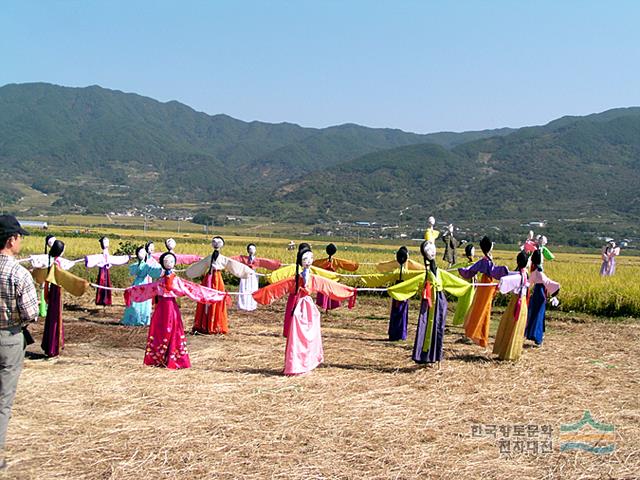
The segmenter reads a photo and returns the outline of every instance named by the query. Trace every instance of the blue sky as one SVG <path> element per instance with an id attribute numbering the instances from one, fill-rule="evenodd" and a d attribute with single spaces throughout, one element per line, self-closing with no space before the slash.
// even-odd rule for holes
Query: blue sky
<path id="1" fill-rule="evenodd" d="M 347 0 L 287 1 L 45 0 L 3 0 L 0 4 L 0 84 L 41 81 L 70 86 L 97 85 L 153 97 L 161 101 L 178 100 L 208 114 L 225 113 L 242 120 L 285 121 L 316 127 L 347 123 L 396 128 L 423 133 L 446 130 L 454 131 L 540 124 L 566 114 L 581 115 L 622 106 L 640 105 L 640 1 L 549 1 L 351 1 Z"/>

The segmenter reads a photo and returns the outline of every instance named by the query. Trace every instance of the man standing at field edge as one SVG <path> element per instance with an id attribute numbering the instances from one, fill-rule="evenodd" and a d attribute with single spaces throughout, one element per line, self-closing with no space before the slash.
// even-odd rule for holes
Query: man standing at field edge
<path id="1" fill-rule="evenodd" d="M 8 424 L 20 374 L 22 369 L 24 358 L 24 351 L 26 344 L 23 327 L 37 318 L 38 312 L 38 299 L 31 275 L 28 271 L 15 260 L 15 256 L 20 252 L 23 236 L 29 233 L 20 226 L 16 218 L 11 215 L 0 215 L 0 449 L 1 453 L 0 462 L 0 469 L 4 469 L 7 465 L 4 456 L 4 447 Z"/>

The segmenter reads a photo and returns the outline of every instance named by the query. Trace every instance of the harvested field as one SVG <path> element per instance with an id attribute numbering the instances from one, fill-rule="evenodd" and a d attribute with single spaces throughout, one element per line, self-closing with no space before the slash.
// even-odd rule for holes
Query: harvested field
<path id="1" fill-rule="evenodd" d="M 281 336 L 283 301 L 253 313 L 230 310 L 231 333 L 225 337 L 188 336 L 193 368 L 179 372 L 142 366 L 146 329 L 117 326 L 123 302 L 106 310 L 93 306 L 89 292 L 80 300 L 67 297 L 65 351 L 57 360 L 27 359 L 8 432 L 8 467 L 5 478 L 42 479 L 351 478 L 447 479 L 638 478 L 640 469 L 640 325 L 636 322 L 611 323 L 583 318 L 551 316 L 543 348 L 526 347 L 520 363 L 500 363 L 482 349 L 465 341 L 458 328 L 449 328 L 445 343 L 445 360 L 440 368 L 415 365 L 410 358 L 418 304 L 412 301 L 408 342 L 385 342 L 389 299 L 362 296 L 356 308 L 323 315 L 324 365 L 304 377 L 282 377 L 284 340 Z M 597 421 L 615 425 L 615 451 L 602 455 L 582 451 L 560 452 L 560 424 L 576 423 L 587 409 Z M 553 452 L 535 454 L 531 442 L 528 453 L 500 453 L 499 438 L 477 433 L 488 425 L 509 426 L 511 450 L 519 437 L 540 443 L 548 439 L 541 432 L 546 424 L 552 427 Z M 183 316 L 188 327 L 193 320 L 194 304 L 183 300 Z M 529 425 L 528 438 L 513 436 L 520 425 Z M 38 342 L 42 333 L 42 322 L 31 329 Z M 497 311 L 493 316 L 494 330 L 500 316 Z M 28 350 L 41 352 L 36 344 Z"/>

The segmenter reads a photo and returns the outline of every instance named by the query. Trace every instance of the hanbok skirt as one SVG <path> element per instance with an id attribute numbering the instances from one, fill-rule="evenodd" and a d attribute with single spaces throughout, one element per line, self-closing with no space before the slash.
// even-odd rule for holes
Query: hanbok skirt
<path id="1" fill-rule="evenodd" d="M 326 295 L 321 292 L 317 292 L 316 303 L 321 309 L 323 309 L 326 311 L 336 309 L 341 306 L 341 302 L 337 300 L 333 299 Z"/>
<path id="2" fill-rule="evenodd" d="M 407 329 L 408 319 L 409 301 L 407 300 L 400 301 L 393 298 L 392 302 L 388 330 L 388 336 L 390 341 L 405 340 L 407 337 Z"/>
<path id="3" fill-rule="evenodd" d="M 150 324 L 144 361 L 144 365 L 164 367 L 171 369 L 187 368 L 191 367 L 181 314 L 175 298 L 171 297 L 158 297 L 156 306 Z"/>
<path id="4" fill-rule="evenodd" d="M 224 334 L 228 333 L 228 327 L 227 304 L 224 300 L 213 304 L 198 303 L 196 308 L 194 324 L 192 331 L 195 333 L 208 334 Z M 225 291 L 225 286 L 223 281 L 221 272 L 215 269 L 212 274 L 208 274 L 203 278 L 202 285 L 219 291 Z"/>
<path id="5" fill-rule="evenodd" d="M 434 308 L 433 321 L 430 325 L 429 318 L 430 309 L 427 300 L 423 298 L 421 304 L 413 350 L 412 359 L 417 363 L 433 363 L 441 361 L 443 357 L 443 344 L 448 304 L 444 291 L 436 292 L 436 298 Z M 425 342 L 427 338 L 430 338 L 430 342 Z M 428 344 L 428 348 L 425 350 L 424 346 Z"/>
<path id="6" fill-rule="evenodd" d="M 611 276 L 615 273 L 616 267 L 616 265 L 615 258 L 613 258 L 607 261 L 603 261 L 600 272 L 601 277 L 602 276 Z"/>
<path id="7" fill-rule="evenodd" d="M 545 330 L 546 298 L 546 292 L 543 284 L 535 284 L 529 303 L 528 316 L 526 325 L 525 336 L 528 340 L 532 340 L 538 345 L 542 344 Z"/>
<path id="8" fill-rule="evenodd" d="M 48 303 L 47 313 L 45 319 L 43 337 L 41 347 L 47 357 L 54 357 L 59 355 L 64 348 L 64 327 L 62 319 L 62 292 L 59 286 L 52 284 L 48 284 L 46 288 L 48 289 L 47 295 Z"/>
<path id="9" fill-rule="evenodd" d="M 108 306 L 112 305 L 112 297 L 111 290 L 104 289 L 98 288 L 96 292 L 95 304 L 97 305 Z M 112 284 L 110 279 L 110 275 L 109 268 L 105 267 L 100 267 L 98 271 L 97 284 L 101 286 L 111 288 Z"/>
<path id="10" fill-rule="evenodd" d="M 151 312 L 151 300 L 147 300 L 143 302 L 132 302 L 130 306 L 125 309 L 123 318 L 121 324 L 128 326 L 147 326 L 150 324 Z"/>
<path id="11" fill-rule="evenodd" d="M 298 300 L 301 296 L 293 293 L 290 293 L 287 299 L 287 303 L 285 309 L 283 328 L 283 336 L 288 338 L 289 331 L 291 327 L 292 320 L 294 311 Z"/>
<path id="12" fill-rule="evenodd" d="M 455 311 L 454 316 L 452 320 L 452 325 L 457 326 L 463 325 L 468 312 L 473 302 L 475 294 L 475 290 L 472 289 L 470 295 L 466 295 L 459 297 L 457 302 Z"/>
<path id="13" fill-rule="evenodd" d="M 254 299 L 251 294 L 258 290 L 258 277 L 254 274 L 246 278 L 240 279 L 239 286 L 239 292 L 237 305 L 240 310 L 249 311 L 253 311 L 257 309 L 257 303 Z"/>
<path id="14" fill-rule="evenodd" d="M 286 343 L 284 374 L 289 375 L 303 374 L 316 368 L 323 360 L 323 349 L 320 325 L 320 313 L 310 296 L 304 296 L 299 298 L 293 313 Z"/>
<path id="15" fill-rule="evenodd" d="M 473 301 L 464 321 L 465 329 L 465 335 L 475 343 L 483 347 L 487 347 L 489 334 L 492 302 L 497 288 L 497 283 L 496 286 L 482 287 L 478 287 L 473 299 Z M 492 278 L 484 274 L 480 278 L 480 283 L 490 283 Z"/>
<path id="16" fill-rule="evenodd" d="M 524 338 L 524 332 L 527 321 L 527 308 L 526 295 L 523 299 L 518 295 L 512 294 L 509 303 L 502 316 L 496 335 L 493 351 L 501 360 L 508 360 L 515 361 L 519 359 L 522 353 Z"/>

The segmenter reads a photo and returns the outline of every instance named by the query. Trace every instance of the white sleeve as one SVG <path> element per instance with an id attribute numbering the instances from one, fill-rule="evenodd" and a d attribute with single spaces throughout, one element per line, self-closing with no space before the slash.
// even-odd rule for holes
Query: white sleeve
<path id="1" fill-rule="evenodd" d="M 68 260 L 64 258 L 58 258 L 59 266 L 64 270 L 68 270 L 72 268 L 76 263 L 75 261 Z"/>
<path id="2" fill-rule="evenodd" d="M 127 264 L 131 258 L 127 255 L 118 255 L 120 256 L 109 255 L 108 257 L 108 261 L 110 265 L 113 265 L 118 266 Z"/>
<path id="3" fill-rule="evenodd" d="M 100 267 L 104 266 L 104 255 L 102 254 L 91 254 L 93 255 L 89 255 L 85 256 L 85 264 L 86 268 L 91 268 Z"/>
<path id="4" fill-rule="evenodd" d="M 225 263 L 224 267 L 226 271 L 239 278 L 247 278 L 254 274 L 254 270 L 242 263 L 232 259 L 225 257 Z"/>
<path id="5" fill-rule="evenodd" d="M 505 294 L 512 292 L 517 293 L 521 286 L 522 278 L 519 273 L 509 273 L 511 274 L 502 277 L 499 282 L 498 287 L 500 293 Z"/>
<path id="6" fill-rule="evenodd" d="M 47 268 L 49 264 L 49 254 L 38 254 L 36 255 L 32 255 L 27 259 L 31 264 L 32 268 L 37 269 Z"/>
<path id="7" fill-rule="evenodd" d="M 202 277 L 208 270 L 210 265 L 211 259 L 211 255 L 210 255 L 195 263 L 188 267 L 185 273 L 190 278 L 195 278 Z"/>

